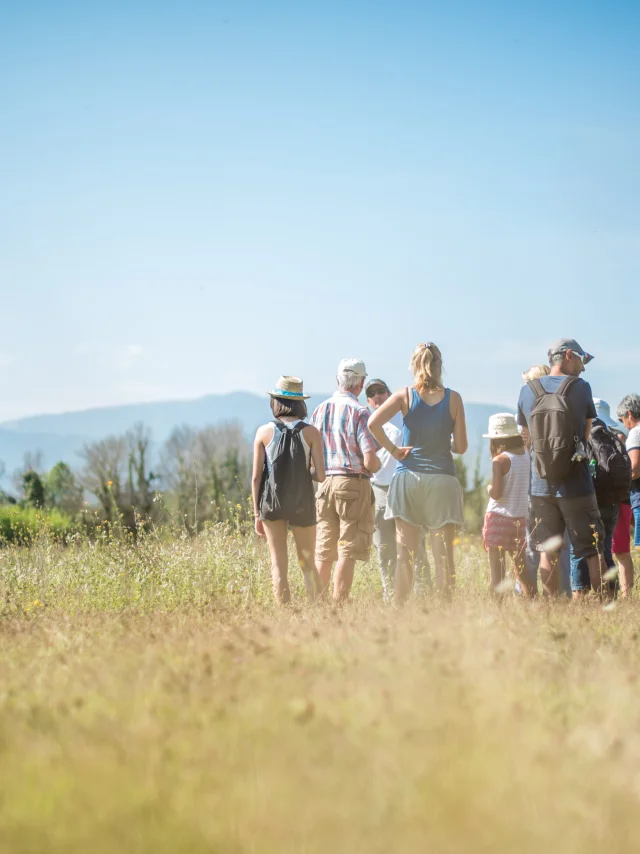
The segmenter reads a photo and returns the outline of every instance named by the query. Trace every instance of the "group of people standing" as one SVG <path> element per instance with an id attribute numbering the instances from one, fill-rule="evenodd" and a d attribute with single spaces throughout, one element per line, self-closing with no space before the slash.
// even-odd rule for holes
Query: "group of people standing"
<path id="1" fill-rule="evenodd" d="M 289 601 L 287 533 L 292 530 L 308 596 L 313 599 L 328 590 L 333 572 L 333 599 L 340 602 L 349 595 L 357 560 L 367 561 L 372 541 L 377 545 L 384 595 L 402 605 L 412 591 L 415 578 L 428 577 L 424 532 L 430 532 L 436 588 L 447 597 L 455 584 L 454 540 L 457 527 L 464 523 L 462 488 L 456 475 L 453 454 L 464 454 L 468 447 L 464 405 L 459 394 L 443 385 L 440 349 L 431 342 L 418 345 L 411 356 L 414 383 L 393 393 L 382 379 L 367 380 L 366 367 L 360 359 L 343 359 L 338 366 L 336 392 L 316 408 L 308 422 L 302 379 L 284 375 L 269 393 L 274 420 L 257 429 L 254 445 L 252 489 L 256 533 L 267 538 L 271 558 L 274 594 L 281 604 Z M 631 519 L 618 508 L 636 506 L 640 517 L 640 396 L 627 396 L 618 409 L 621 428 L 604 427 L 612 436 L 629 431 L 622 453 L 628 482 L 626 496 L 620 487 L 623 477 L 617 470 L 609 479 L 611 485 L 617 476 L 615 495 L 596 496 L 597 471 L 590 445 L 593 424 L 602 428 L 588 384 L 579 377 L 591 357 L 572 339 L 561 339 L 549 348 L 549 365 L 531 369 L 521 390 L 517 414 L 497 413 L 488 426 L 493 469 L 483 535 L 491 566 L 491 586 L 495 589 L 505 577 L 507 553 L 511 554 L 514 573 L 521 591 L 530 596 L 537 590 L 537 560 L 544 592 L 558 592 L 558 568 L 565 532 L 571 548 L 572 588 L 602 591 L 615 528 L 626 521 L 628 538 Z M 618 553 L 622 591 L 631 590 L 633 568 L 628 551 Z M 364 389 L 368 407 L 357 400 Z"/>

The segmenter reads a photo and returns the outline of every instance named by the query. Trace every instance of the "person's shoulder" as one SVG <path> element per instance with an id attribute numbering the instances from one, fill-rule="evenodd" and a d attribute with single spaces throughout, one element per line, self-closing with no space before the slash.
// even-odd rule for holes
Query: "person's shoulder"
<path id="1" fill-rule="evenodd" d="M 256 435 L 255 437 L 257 441 L 262 441 L 266 439 L 270 439 L 273 435 L 274 425 L 273 421 L 270 421 L 257 428 Z"/>
<path id="2" fill-rule="evenodd" d="M 302 427 L 300 432 L 307 438 L 311 439 L 321 437 L 320 431 L 313 424 L 305 422 Z"/>
<path id="3" fill-rule="evenodd" d="M 640 447 L 640 426 L 635 426 L 630 429 L 629 434 L 626 441 L 626 446 L 627 450 L 635 449 Z"/>
<path id="4" fill-rule="evenodd" d="M 448 389 L 451 400 L 457 405 L 462 405 L 463 401 L 460 393 L 452 389 Z"/>

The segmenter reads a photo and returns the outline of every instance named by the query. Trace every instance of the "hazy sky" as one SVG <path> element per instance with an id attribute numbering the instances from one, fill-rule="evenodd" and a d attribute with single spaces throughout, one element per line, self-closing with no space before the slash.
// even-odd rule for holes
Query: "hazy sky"
<path id="1" fill-rule="evenodd" d="M 339 357 L 356 354 L 393 385 L 405 383 L 413 345 L 431 338 L 443 350 L 449 383 L 469 400 L 515 404 L 522 370 L 544 358 L 549 340 L 571 334 L 598 358 L 587 371 L 595 393 L 615 403 L 626 391 L 640 391 L 640 345 L 636 341 L 640 303 L 640 4 L 636 2 L 471 2 L 216 0 L 0 3 L 0 288 L 4 315 L 0 343 L 0 418 L 127 402 L 193 396 L 236 389 L 265 391 L 281 373 L 300 374 L 309 390 L 331 390 Z"/>

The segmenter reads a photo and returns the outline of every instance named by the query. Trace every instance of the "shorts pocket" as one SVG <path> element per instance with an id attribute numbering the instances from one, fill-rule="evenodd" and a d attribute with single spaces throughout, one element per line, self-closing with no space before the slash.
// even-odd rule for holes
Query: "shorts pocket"
<path id="1" fill-rule="evenodd" d="M 346 521 L 357 521 L 360 514 L 360 493 L 355 490 L 343 489 L 345 490 L 335 490 L 334 495 L 336 509 L 340 518 Z"/>

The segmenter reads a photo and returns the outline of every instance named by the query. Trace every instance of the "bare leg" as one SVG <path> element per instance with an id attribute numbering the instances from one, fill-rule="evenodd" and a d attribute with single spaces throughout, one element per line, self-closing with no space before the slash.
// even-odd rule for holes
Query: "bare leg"
<path id="1" fill-rule="evenodd" d="M 419 541 L 422 531 L 420 527 L 412 525 L 404 520 L 396 518 L 396 528 L 397 560 L 395 582 L 395 600 L 398 605 L 404 604 L 410 595 L 413 586 L 414 562 L 419 546 Z"/>
<path id="2" fill-rule="evenodd" d="M 320 578 L 315 565 L 314 559 L 316 536 L 316 525 L 304 527 L 293 527 L 292 532 L 295 540 L 299 563 L 302 571 L 307 595 L 310 601 L 314 601 L 321 592 L 322 588 Z"/>
<path id="3" fill-rule="evenodd" d="M 511 553 L 514 575 L 521 588 L 523 593 L 526 597 L 531 598 L 535 596 L 535 589 L 531 584 L 526 569 L 525 561 L 526 557 L 526 542 L 523 542 L 521 548 L 516 551 Z"/>
<path id="4" fill-rule="evenodd" d="M 488 553 L 490 568 L 490 593 L 495 594 L 497 586 L 504 580 L 506 573 L 506 563 L 504 550 L 493 547 L 489 547 Z"/>
<path id="5" fill-rule="evenodd" d="M 622 553 L 613 555 L 618 564 L 619 570 L 619 578 L 621 593 L 623 597 L 630 596 L 633 588 L 634 580 L 634 568 L 632 559 L 630 553 Z"/>
<path id="6" fill-rule="evenodd" d="M 333 565 L 333 561 L 324 561 L 316 560 L 315 565 L 320 579 L 321 591 L 321 595 L 325 596 L 329 586 L 331 578 L 331 574 Z"/>
<path id="7" fill-rule="evenodd" d="M 264 521 L 263 524 L 270 553 L 272 568 L 272 582 L 274 595 L 278 604 L 288 604 L 290 600 L 290 591 L 288 582 L 287 521 Z"/>
<path id="8" fill-rule="evenodd" d="M 334 581 L 334 592 L 333 596 L 334 602 L 341 602 L 347 599 L 352 585 L 356 560 L 348 557 L 340 556 L 336 565 L 336 569 Z"/>
<path id="9" fill-rule="evenodd" d="M 436 584 L 436 589 L 449 596 L 455 585 L 455 570 L 453 548 L 453 542 L 455 535 L 455 525 L 447 524 L 441 528 L 431 532 Z"/>
<path id="10" fill-rule="evenodd" d="M 558 573 L 557 568 L 559 552 L 540 552 L 540 576 L 543 589 L 543 595 L 547 596 L 558 594 Z"/>

